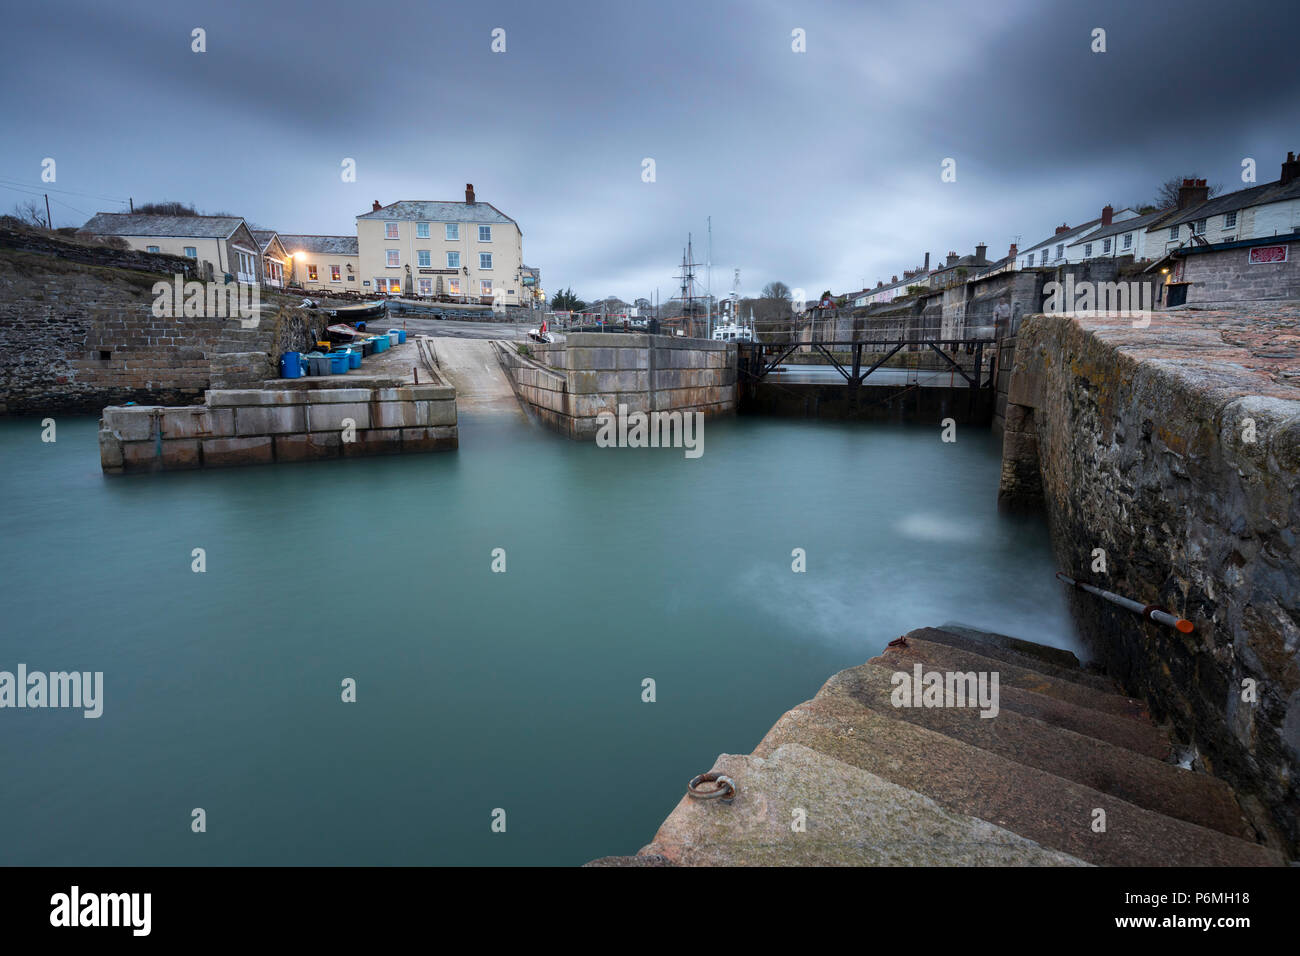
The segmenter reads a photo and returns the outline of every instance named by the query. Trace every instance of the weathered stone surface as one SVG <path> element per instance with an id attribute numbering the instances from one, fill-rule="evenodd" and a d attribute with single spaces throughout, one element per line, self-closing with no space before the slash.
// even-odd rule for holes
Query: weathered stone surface
<path id="1" fill-rule="evenodd" d="M 141 441 L 155 437 L 158 417 L 162 409 L 156 406 L 133 406 L 129 407 L 109 407 L 102 410 L 102 424 L 123 441 Z"/>
<path id="2" fill-rule="evenodd" d="M 341 432 L 318 432 L 305 434 L 277 435 L 274 439 L 275 460 L 279 462 L 288 462 L 334 458 L 341 456 Z"/>
<path id="3" fill-rule="evenodd" d="M 1195 632 L 1183 636 L 1079 591 L 1068 594 L 1082 634 L 1107 670 L 1117 676 L 1129 693 L 1149 701 L 1158 720 L 1168 720 L 1202 766 L 1235 785 L 1260 829 L 1271 829 L 1300 856 L 1300 551 L 1300 376 L 1296 375 L 1300 309 L 1278 307 L 1240 312 L 1157 312 L 1148 328 L 1133 328 L 1130 321 L 1090 316 L 1029 316 L 1019 328 L 1013 388 L 1032 413 L 1042 494 L 1060 567 L 1086 578 L 1097 547 L 1109 557 L 1103 586 L 1145 604 L 1159 604 L 1193 621 Z M 1032 369 L 1042 387 L 1016 386 L 1014 380 Z M 1026 464 L 1003 468 L 1004 491 Z M 1259 700 L 1242 701 L 1243 681 L 1253 681 Z"/>
<path id="4" fill-rule="evenodd" d="M 379 454 L 399 454 L 403 451 L 402 430 L 397 428 L 389 429 L 373 429 L 357 430 L 356 441 L 342 443 L 342 452 L 344 457 L 356 457 Z"/>
<path id="5" fill-rule="evenodd" d="M 306 414 L 307 406 L 296 405 L 294 406 L 265 406 L 239 407 L 234 409 L 235 423 L 235 434 L 240 436 L 299 433 L 306 430 Z"/>
<path id="6" fill-rule="evenodd" d="M 179 470 L 199 468 L 202 464 L 200 446 L 200 441 L 196 439 L 177 439 L 175 440 L 164 440 L 161 444 L 161 450 L 160 463 L 163 468 L 169 470 Z"/>
<path id="7" fill-rule="evenodd" d="M 164 439 L 216 437 L 228 436 L 234 433 L 234 412 L 232 408 L 211 408 L 205 405 L 188 407 L 163 409 L 161 415 L 161 431 Z"/>
<path id="8" fill-rule="evenodd" d="M 979 748 L 1110 794 L 1147 809 L 1243 838 L 1250 833 L 1229 790 L 1223 782 L 1102 741 L 1050 725 L 1003 707 L 993 718 L 981 717 L 978 709 L 953 707 L 896 707 L 891 700 L 894 672 L 912 672 L 917 657 L 891 649 L 891 654 L 837 674 L 819 691 L 819 696 L 837 694 L 896 719 L 914 723 Z"/>
<path id="9" fill-rule="evenodd" d="M 1154 866 L 1277 865 L 1280 857 L 1263 847 L 1135 806 L 1114 796 L 963 743 L 936 732 L 876 712 L 866 711 L 843 698 L 820 696 L 784 714 L 755 750 L 755 756 L 766 756 L 785 744 L 798 743 L 929 797 L 950 810 L 987 821 L 1046 846 L 1098 865 Z M 1106 811 L 1106 831 L 1093 830 L 1096 809 Z"/>
<path id="10" fill-rule="evenodd" d="M 732 804 L 684 798 L 641 853 L 663 857 L 677 865 L 783 865 L 918 866 L 1083 865 L 1081 860 L 1044 847 L 992 824 L 945 809 L 927 797 L 798 744 L 778 746 L 767 758 L 721 754 L 711 770 L 731 776 L 740 792 Z M 792 810 L 806 811 L 807 832 L 792 832 Z"/>
<path id="11" fill-rule="evenodd" d="M 458 432 L 455 425 L 423 428 L 406 428 L 401 430 L 401 447 L 403 452 L 448 450 L 458 448 Z"/>
<path id="12" fill-rule="evenodd" d="M 340 430 L 345 427 L 345 420 L 349 420 L 356 429 L 365 429 L 371 427 L 370 404 L 366 403 L 337 403 L 313 404 L 307 407 L 306 428 L 311 431 Z M 356 390 L 339 390 L 351 392 Z"/>
<path id="13" fill-rule="evenodd" d="M 271 437 L 249 437 L 245 438 L 213 439 L 202 441 L 203 466 L 208 467 L 220 467 L 270 463 L 273 459 L 273 441 Z"/>

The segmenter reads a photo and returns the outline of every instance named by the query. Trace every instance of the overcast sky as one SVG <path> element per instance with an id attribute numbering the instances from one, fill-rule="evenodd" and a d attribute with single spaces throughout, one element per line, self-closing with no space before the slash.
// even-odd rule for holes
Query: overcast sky
<path id="1" fill-rule="evenodd" d="M 354 215 L 399 199 L 463 199 L 464 183 L 521 225 L 526 263 L 540 268 L 547 291 L 571 285 L 582 297 L 671 295 L 688 231 L 704 261 L 707 217 L 712 216 L 712 291 L 726 295 L 738 266 L 744 295 L 777 278 L 810 294 L 853 291 L 951 250 L 966 253 L 983 240 L 998 257 L 1017 236 L 1023 249 L 1063 222 L 1074 224 L 1152 197 L 1160 180 L 1193 171 L 1228 189 L 1240 188 L 1243 157 L 1257 160 L 1259 183 L 1275 180 L 1287 149 L 1300 150 L 1300 93 L 1296 80 L 1300 3 L 999 1 L 994 3 L 565 2 L 285 2 L 159 3 L 154 0 L 55 0 L 7 6 L 0 44 L 0 210 L 50 189 L 55 225 L 79 225 L 96 212 L 126 209 L 110 199 L 180 200 L 288 233 L 355 233 Z M 57 162 L 57 182 L 41 184 L 41 162 Z M 195 27 L 206 30 L 207 53 L 190 51 Z M 356 159 L 356 183 L 340 180 L 343 159 Z M 1091 52 L 1093 29 L 1105 28 L 1106 53 Z M 956 183 L 941 182 L 943 159 L 956 160 Z M 505 53 L 491 51 L 493 29 L 505 29 Z M 642 182 L 643 159 L 655 160 L 655 182 Z M 805 31 L 806 53 L 792 51 L 794 29 Z"/>

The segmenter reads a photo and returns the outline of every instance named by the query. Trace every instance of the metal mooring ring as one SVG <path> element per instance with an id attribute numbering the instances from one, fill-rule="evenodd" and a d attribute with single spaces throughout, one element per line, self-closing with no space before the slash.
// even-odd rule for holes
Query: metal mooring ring
<path id="1" fill-rule="evenodd" d="M 711 772 L 695 776 L 688 784 L 688 795 L 694 799 L 703 800 L 720 799 L 724 803 L 732 803 L 738 790 L 735 783 L 729 776 Z M 701 787 L 707 783 L 715 786 L 705 789 Z"/>

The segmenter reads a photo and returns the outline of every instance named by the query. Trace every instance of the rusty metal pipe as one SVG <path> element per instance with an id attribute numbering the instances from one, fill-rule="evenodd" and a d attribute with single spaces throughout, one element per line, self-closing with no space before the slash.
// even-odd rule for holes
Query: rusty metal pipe
<path id="1" fill-rule="evenodd" d="M 1191 633 L 1195 626 L 1189 621 L 1172 614 L 1166 610 L 1155 605 L 1145 605 L 1107 590 L 1076 580 L 1061 572 L 1057 572 L 1056 577 L 1064 583 L 1100 597 L 1109 602 L 1138 614 L 1147 619 L 1171 628 L 1185 634 Z"/>

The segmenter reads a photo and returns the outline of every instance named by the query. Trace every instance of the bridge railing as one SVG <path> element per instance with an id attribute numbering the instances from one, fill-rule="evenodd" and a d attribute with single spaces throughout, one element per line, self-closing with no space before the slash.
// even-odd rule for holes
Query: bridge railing
<path id="1" fill-rule="evenodd" d="M 920 338 L 865 338 L 841 341 L 738 342 L 740 374 L 745 381 L 756 382 L 781 369 L 831 368 L 837 371 L 847 385 L 859 386 L 880 369 L 903 370 L 920 374 L 950 373 L 953 385 L 976 389 L 993 387 L 995 378 L 996 342 L 993 338 Z"/>

